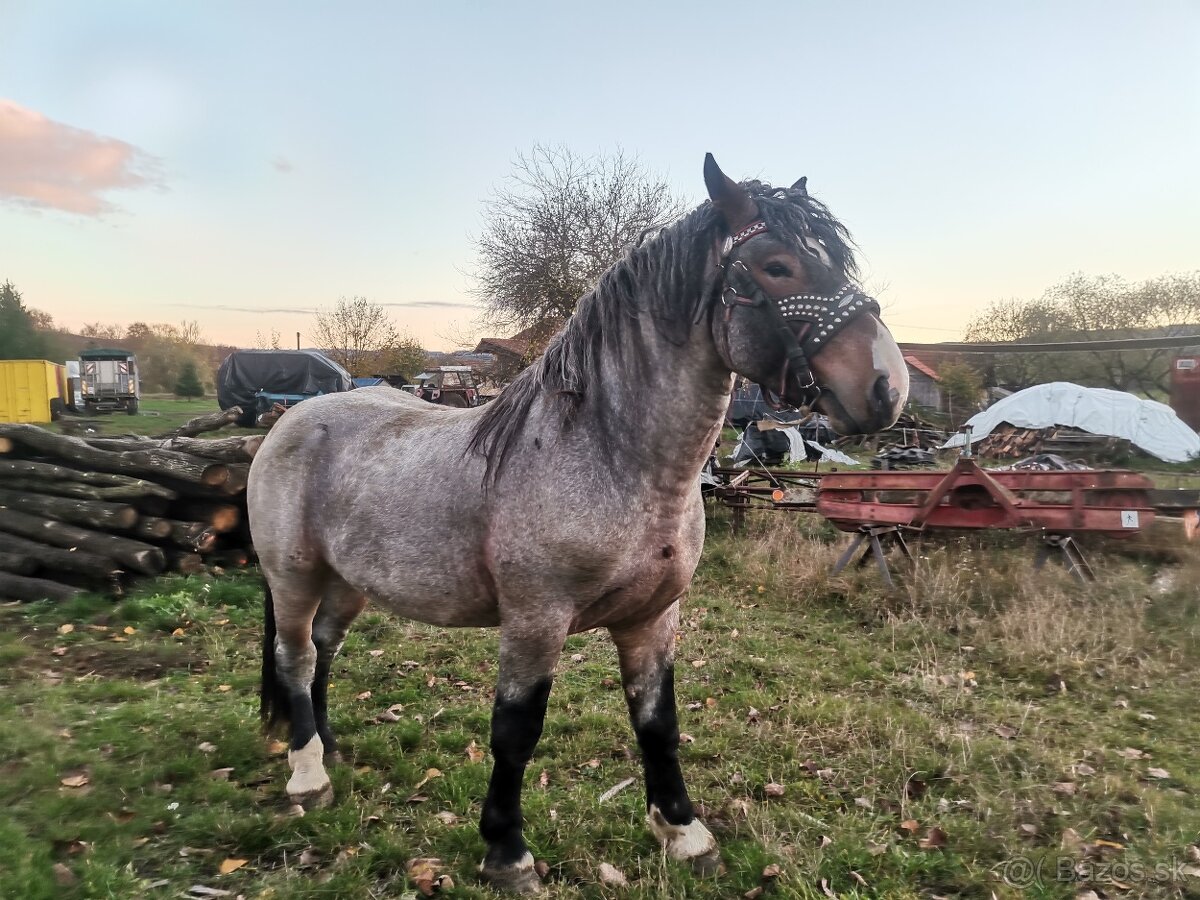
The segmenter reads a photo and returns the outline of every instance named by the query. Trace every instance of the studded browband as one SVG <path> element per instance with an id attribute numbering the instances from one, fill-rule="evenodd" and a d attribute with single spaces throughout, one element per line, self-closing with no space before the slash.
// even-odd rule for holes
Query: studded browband
<path id="1" fill-rule="evenodd" d="M 751 276 L 748 267 L 740 260 L 725 267 L 725 282 L 721 296 L 728 318 L 734 306 L 763 307 L 778 321 L 786 355 L 778 394 L 782 396 L 785 392 L 789 375 L 795 378 L 802 394 L 811 402 L 821 391 L 808 364 L 839 331 L 860 315 L 881 313 L 877 301 L 846 282 L 834 295 L 800 294 L 777 298 L 769 298 Z M 769 230 L 766 222 L 759 220 L 749 224 L 728 238 L 723 249 L 726 258 L 734 248 Z M 791 323 L 803 323 L 798 335 L 791 327 Z"/>

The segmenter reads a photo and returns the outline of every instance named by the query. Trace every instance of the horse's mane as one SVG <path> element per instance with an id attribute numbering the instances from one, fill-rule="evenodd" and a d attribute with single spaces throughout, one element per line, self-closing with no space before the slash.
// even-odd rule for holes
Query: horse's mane
<path id="1" fill-rule="evenodd" d="M 708 262 L 721 221 L 710 200 L 657 234 L 644 233 L 579 301 L 574 312 L 540 358 L 524 370 L 484 409 L 466 450 L 483 454 L 487 460 L 485 485 L 498 476 L 524 426 L 536 397 L 550 394 L 562 414 L 562 427 L 567 429 L 589 401 L 589 388 L 600 381 L 602 363 L 608 355 L 625 377 L 636 378 L 648 361 L 638 342 L 630 339 L 626 322 L 649 314 L 660 337 L 677 346 L 684 343 L 699 313 L 714 301 L 721 286 L 720 270 Z M 771 233 L 779 239 L 796 241 L 796 235 L 805 234 L 821 241 L 834 264 L 852 278 L 858 273 L 849 231 L 821 203 L 801 190 L 777 188 L 757 180 L 741 184 L 755 202 Z M 610 411 L 596 404 L 602 431 L 615 437 L 627 423 L 605 421 Z"/>

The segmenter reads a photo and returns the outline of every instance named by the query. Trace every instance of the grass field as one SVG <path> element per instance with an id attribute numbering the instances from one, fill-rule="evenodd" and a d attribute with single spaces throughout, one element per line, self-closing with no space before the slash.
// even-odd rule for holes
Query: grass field
<path id="1" fill-rule="evenodd" d="M 885 597 L 872 571 L 829 577 L 839 538 L 811 519 L 752 515 L 750 535 L 734 540 L 718 517 L 685 610 L 677 663 L 685 776 L 722 849 L 726 872 L 706 880 L 663 858 L 644 826 L 640 776 L 610 643 L 602 632 L 573 637 L 562 659 L 543 738 L 525 784 L 527 834 L 554 897 L 737 898 L 759 887 L 777 897 L 1175 897 L 1200 897 L 1200 774 L 1196 767 L 1200 564 L 1161 570 L 1114 557 L 1099 559 L 1101 582 L 1082 589 L 1058 570 L 1031 571 L 1032 548 L 1015 540 L 925 546 L 905 593 Z M 0 608 L 0 895 L 7 898 L 180 897 L 196 886 L 251 898 L 419 897 L 408 860 L 435 856 L 456 897 L 493 897 L 474 874 L 484 849 L 476 827 L 490 763 L 486 748 L 497 641 L 493 631 L 443 631 L 368 612 L 361 618 L 334 670 L 330 708 L 348 760 L 332 772 L 337 798 L 332 808 L 288 815 L 284 750 L 261 737 L 255 715 L 261 599 L 256 577 L 159 581 L 130 600 Z M 628 887 L 600 883 L 602 862 L 621 870 Z M 602 802 L 602 795 L 631 777 L 635 782 Z"/>
<path id="2" fill-rule="evenodd" d="M 106 436 L 122 434 L 156 434 L 169 432 L 195 417 L 219 411 L 219 406 L 215 397 L 180 399 L 165 395 L 143 395 L 139 402 L 139 413 L 131 416 L 123 412 L 100 414 L 84 418 L 73 416 L 49 426 L 52 430 L 64 431 L 64 425 L 77 426 L 85 425 Z M 221 431 L 222 435 L 236 434 L 261 433 L 261 429 L 246 429 L 225 427 Z"/>

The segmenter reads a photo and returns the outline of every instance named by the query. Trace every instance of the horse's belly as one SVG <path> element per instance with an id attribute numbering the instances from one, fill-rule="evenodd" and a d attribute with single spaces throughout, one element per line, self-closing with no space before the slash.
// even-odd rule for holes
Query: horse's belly
<path id="1" fill-rule="evenodd" d="M 455 566 L 449 561 L 420 559 L 418 554 L 399 563 L 378 561 L 374 567 L 338 572 L 346 581 L 362 592 L 374 603 L 400 616 L 433 625 L 453 627 L 490 627 L 498 625 L 500 620 L 499 609 L 494 592 L 483 577 L 462 571 L 461 564 Z"/>

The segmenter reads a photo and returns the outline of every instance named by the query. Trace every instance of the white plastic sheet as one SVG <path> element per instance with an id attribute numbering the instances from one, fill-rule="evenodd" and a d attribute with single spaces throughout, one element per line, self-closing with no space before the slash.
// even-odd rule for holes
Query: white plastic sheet
<path id="1" fill-rule="evenodd" d="M 970 419 L 967 424 L 972 427 L 972 442 L 980 440 L 1004 422 L 1020 428 L 1040 429 L 1056 425 L 1074 427 L 1093 434 L 1124 438 L 1156 458 L 1169 462 L 1184 462 L 1200 456 L 1200 436 L 1183 422 L 1170 407 L 1155 401 L 1141 399 L 1131 394 L 1105 389 L 1087 388 L 1067 382 L 1056 382 L 1029 388 L 1010 395 Z M 944 448 L 964 446 L 965 438 L 959 433 L 943 444 Z"/>

